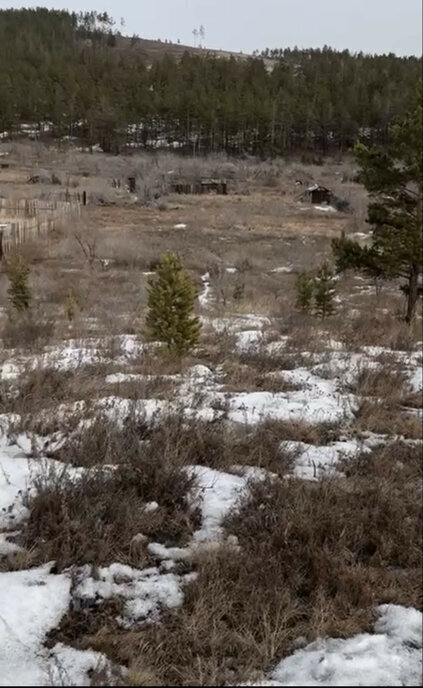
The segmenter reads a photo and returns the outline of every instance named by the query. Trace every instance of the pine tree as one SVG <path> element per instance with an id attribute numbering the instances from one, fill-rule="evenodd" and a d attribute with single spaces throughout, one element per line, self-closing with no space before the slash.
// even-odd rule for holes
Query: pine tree
<path id="1" fill-rule="evenodd" d="M 10 258 L 7 263 L 7 273 L 9 281 L 8 296 L 11 306 L 19 313 L 23 313 L 29 310 L 31 298 L 30 290 L 28 282 L 29 274 L 29 268 L 22 256 L 17 255 Z"/>
<path id="2" fill-rule="evenodd" d="M 148 311 L 146 319 L 146 323 L 150 336 L 165 343 L 169 349 L 181 355 L 194 347 L 198 340 L 200 331 L 200 321 L 193 313 L 197 291 L 190 277 L 184 268 L 180 259 L 171 253 L 166 253 L 162 258 L 157 270 L 157 275 L 149 280 L 148 301 Z"/>
<path id="3" fill-rule="evenodd" d="M 334 276 L 330 266 L 325 262 L 319 269 L 314 281 L 314 291 L 315 313 L 323 319 L 324 318 L 331 315 L 335 312 L 334 297 L 335 293 Z"/>
<path id="4" fill-rule="evenodd" d="M 413 320 L 419 295 L 419 277 L 422 271 L 422 198 L 423 194 L 422 137 L 422 110 L 420 85 L 418 105 L 404 119 L 390 129 L 390 140 L 386 149 L 370 148 L 358 143 L 355 150 L 356 156 L 361 165 L 360 177 L 370 195 L 368 221 L 373 227 L 371 247 L 361 247 L 358 243 L 344 238 L 334 240 L 332 244 L 338 271 L 349 269 L 361 271 L 373 276 L 387 279 L 402 278 L 406 283 L 400 286 L 407 296 L 407 309 L 405 319 L 409 323 Z"/>
<path id="5" fill-rule="evenodd" d="M 314 278 L 308 273 L 304 271 L 298 274 L 296 285 L 297 296 L 296 301 L 296 307 L 300 310 L 306 313 L 310 312 L 314 290 Z"/>

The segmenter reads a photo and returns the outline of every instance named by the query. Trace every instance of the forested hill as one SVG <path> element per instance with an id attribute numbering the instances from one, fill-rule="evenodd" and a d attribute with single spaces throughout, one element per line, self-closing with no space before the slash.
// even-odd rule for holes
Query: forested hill
<path id="1" fill-rule="evenodd" d="M 274 50 L 273 68 L 261 57 L 238 59 L 201 51 L 186 51 L 178 58 L 165 43 L 152 61 L 140 50 L 137 38 L 125 39 L 113 30 L 112 22 L 106 13 L 74 14 L 37 8 L 33 10 L 0 10 L 0 131 L 13 131 L 23 122 L 52 122 L 54 136 L 74 135 L 101 145 L 104 150 L 119 150 L 127 143 L 141 146 L 170 145 L 208 150 L 226 150 L 232 153 L 286 153 L 299 150 L 310 150 L 323 153 L 347 149 L 359 136 L 383 142 L 390 122 L 405 111 L 414 94 L 421 72 L 421 59 L 416 57 L 400 58 L 393 55 L 374 56 L 330 50 Z"/>

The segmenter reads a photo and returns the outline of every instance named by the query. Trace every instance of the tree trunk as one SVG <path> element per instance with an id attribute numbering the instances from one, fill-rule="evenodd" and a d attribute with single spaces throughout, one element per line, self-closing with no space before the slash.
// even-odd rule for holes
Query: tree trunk
<path id="1" fill-rule="evenodd" d="M 414 319 L 419 292 L 418 278 L 419 272 L 418 266 L 414 266 L 409 276 L 408 282 L 407 305 L 407 311 L 405 319 L 407 323 L 411 323 Z"/>

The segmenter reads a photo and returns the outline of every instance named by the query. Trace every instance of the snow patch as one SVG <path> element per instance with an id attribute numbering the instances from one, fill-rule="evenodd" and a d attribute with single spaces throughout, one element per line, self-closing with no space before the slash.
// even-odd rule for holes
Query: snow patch
<path id="1" fill-rule="evenodd" d="M 226 473 L 203 466 L 192 466 L 187 469 L 195 478 L 195 486 L 192 490 L 191 498 L 192 505 L 200 508 L 202 520 L 202 527 L 193 534 L 193 545 L 219 540 L 222 534 L 221 524 L 223 520 L 234 507 L 241 497 L 247 494 L 247 488 L 250 481 L 263 479 L 265 474 L 259 469 L 252 467 L 246 468 L 242 476 Z"/>
<path id="2" fill-rule="evenodd" d="M 383 605 L 377 608 L 380 617 L 375 626 L 375 634 L 363 633 L 348 639 L 319 639 L 281 661 L 269 676 L 278 683 L 272 685 L 289 686 L 421 686 L 422 656 L 421 652 L 422 640 L 422 614 L 417 610 L 394 605 Z"/>
<path id="3" fill-rule="evenodd" d="M 336 471 L 336 467 L 342 457 L 352 457 L 356 456 L 362 452 L 370 452 L 370 449 L 363 444 L 355 440 L 333 442 L 328 445 L 313 445 L 298 441 L 285 441 L 280 444 L 280 449 L 294 454 L 295 463 L 293 473 L 294 476 L 307 480 L 317 480 L 324 475 L 331 475 L 335 473 L 342 475 L 341 473 Z"/>
<path id="4" fill-rule="evenodd" d="M 51 686 L 48 652 L 42 648 L 46 634 L 58 624 L 67 610 L 70 600 L 70 578 L 64 574 L 58 575 L 50 574 L 51 564 L 25 571 L 0 573 L 0 676 L 1 686 Z"/>
<path id="5" fill-rule="evenodd" d="M 75 604 L 85 608 L 96 605 L 105 599 L 112 597 L 119 597 L 124 601 L 123 616 L 117 620 L 125 628 L 130 628 L 133 624 L 145 621 L 159 621 L 162 607 L 174 608 L 181 605 L 183 601 L 183 586 L 187 581 L 185 576 L 178 576 L 172 573 L 161 574 L 156 567 L 139 570 L 123 564 L 114 563 L 107 567 L 99 568 L 95 578 L 89 574 L 90 566 L 82 567 L 78 573 L 80 581 L 75 588 L 73 595 Z"/>
<path id="6" fill-rule="evenodd" d="M 210 305 L 211 295 L 212 290 L 210 282 L 210 274 L 211 273 L 207 272 L 202 275 L 201 280 L 203 284 L 203 290 L 198 298 L 199 302 L 202 307 L 207 307 Z"/>
<path id="7" fill-rule="evenodd" d="M 335 208 L 329 205 L 327 206 L 314 205 L 313 207 L 317 210 L 331 213 L 329 212 L 337 212 Z"/>

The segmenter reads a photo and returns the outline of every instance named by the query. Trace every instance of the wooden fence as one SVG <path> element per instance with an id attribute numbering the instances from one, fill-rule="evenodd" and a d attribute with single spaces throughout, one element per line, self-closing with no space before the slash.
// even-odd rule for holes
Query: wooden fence
<path id="1" fill-rule="evenodd" d="M 37 199 L 12 200 L 3 197 L 0 201 L 0 259 L 14 251 L 18 246 L 27 241 L 32 241 L 63 224 L 69 215 L 80 215 L 81 207 L 78 199 L 73 199 L 69 201 L 48 201 Z"/>

